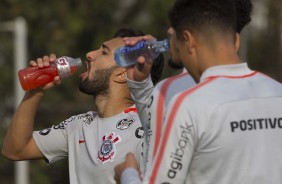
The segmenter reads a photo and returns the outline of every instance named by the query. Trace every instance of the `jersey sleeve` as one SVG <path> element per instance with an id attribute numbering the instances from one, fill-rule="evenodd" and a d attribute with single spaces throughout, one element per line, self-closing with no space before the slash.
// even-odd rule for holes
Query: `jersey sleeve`
<path id="1" fill-rule="evenodd" d="M 140 169 L 142 173 L 142 177 L 145 171 L 145 165 L 144 150 L 144 139 L 142 138 L 140 142 L 138 144 L 136 149 L 138 164 L 139 162 L 139 169 Z"/>
<path id="2" fill-rule="evenodd" d="M 148 120 L 148 110 L 147 106 L 150 102 L 150 99 L 154 89 L 154 86 L 152 82 L 151 77 L 149 77 L 142 82 L 138 82 L 127 79 L 127 83 L 131 93 L 132 98 L 135 102 L 137 109 L 140 121 L 144 130 L 144 141 L 142 145 L 143 145 L 143 156 L 144 168 L 141 168 L 142 174 L 146 172 L 146 169 L 148 164 L 149 144 L 149 129 L 150 123 Z"/>
<path id="3" fill-rule="evenodd" d="M 50 164 L 59 160 L 66 158 L 68 155 L 68 134 L 67 132 L 68 124 L 72 122 L 74 118 L 73 116 L 57 125 L 53 125 L 52 127 L 48 128 L 38 131 L 34 131 L 33 133 L 33 137 L 38 147 L 45 157 L 48 163 Z"/>
<path id="4" fill-rule="evenodd" d="M 139 177 L 138 173 L 135 169 L 131 168 L 126 168 L 128 169 L 125 169 L 121 176 L 121 184 L 142 184 L 141 179 Z"/>
<path id="5" fill-rule="evenodd" d="M 144 128 L 146 128 L 147 127 L 143 124 L 147 122 L 147 110 L 146 106 L 147 106 L 150 100 L 151 94 L 153 93 L 154 87 L 150 76 L 148 78 L 141 82 L 138 82 L 127 79 L 127 83 L 130 90 L 131 94 L 132 97 L 135 102 L 141 122 Z"/>
<path id="6" fill-rule="evenodd" d="M 190 165 L 196 145 L 196 133 L 195 128 L 192 122 L 192 118 L 189 115 L 189 111 L 185 108 L 178 108 L 174 105 L 169 105 L 165 119 L 165 127 L 162 132 L 161 141 L 158 148 L 157 153 L 153 161 L 153 165 L 150 171 L 146 173 L 145 179 L 149 184 L 158 183 L 176 183 L 174 184 L 184 183 L 187 178 L 188 169 Z"/>

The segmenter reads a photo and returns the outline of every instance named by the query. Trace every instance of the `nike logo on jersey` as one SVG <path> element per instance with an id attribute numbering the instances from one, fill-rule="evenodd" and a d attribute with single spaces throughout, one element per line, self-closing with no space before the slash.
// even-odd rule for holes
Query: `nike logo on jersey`
<path id="1" fill-rule="evenodd" d="M 85 143 L 85 140 L 79 140 L 79 144 L 84 143 Z"/>

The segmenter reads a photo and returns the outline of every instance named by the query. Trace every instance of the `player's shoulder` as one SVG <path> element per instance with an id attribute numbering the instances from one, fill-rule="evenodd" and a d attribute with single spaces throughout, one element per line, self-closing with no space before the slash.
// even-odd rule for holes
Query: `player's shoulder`
<path id="1" fill-rule="evenodd" d="M 186 104 L 189 106 L 195 107 L 196 106 L 202 106 L 204 107 L 208 105 L 210 101 L 214 101 L 216 99 L 212 98 L 211 98 L 215 92 L 216 90 L 216 88 L 213 83 L 205 82 L 197 84 L 196 84 L 193 86 L 184 90 L 178 92 L 173 95 L 172 99 L 172 103 L 175 103 Z M 186 103 L 184 102 L 189 101 Z"/>
<path id="2" fill-rule="evenodd" d="M 156 88 L 160 89 L 165 87 L 172 86 L 184 85 L 185 86 L 190 85 L 188 86 L 193 86 L 195 85 L 195 81 L 194 80 L 188 72 L 184 72 L 182 73 L 181 73 L 177 75 L 166 78 L 159 82 L 156 86 Z"/>
<path id="3" fill-rule="evenodd" d="M 97 112 L 92 111 L 88 111 L 88 112 L 75 115 L 72 116 L 65 120 L 64 119 L 64 124 L 69 126 L 70 127 L 74 127 L 81 126 L 83 123 L 92 122 L 97 115 Z"/>

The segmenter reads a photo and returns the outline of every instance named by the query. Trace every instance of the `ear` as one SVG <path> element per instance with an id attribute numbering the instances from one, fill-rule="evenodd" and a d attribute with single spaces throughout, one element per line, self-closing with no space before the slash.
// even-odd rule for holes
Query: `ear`
<path id="1" fill-rule="evenodd" d="M 126 81 L 126 68 L 124 68 L 120 67 L 120 68 L 115 69 L 113 73 L 113 81 L 119 83 L 125 83 Z"/>
<path id="2" fill-rule="evenodd" d="M 235 48 L 236 52 L 238 52 L 240 47 L 240 34 L 238 33 L 236 33 L 235 38 Z"/>
<path id="3" fill-rule="evenodd" d="M 185 42 L 185 46 L 187 47 L 189 53 L 192 53 L 195 47 L 196 43 L 196 39 L 194 35 L 188 30 L 184 30 L 186 31 L 183 31 L 183 37 Z"/>

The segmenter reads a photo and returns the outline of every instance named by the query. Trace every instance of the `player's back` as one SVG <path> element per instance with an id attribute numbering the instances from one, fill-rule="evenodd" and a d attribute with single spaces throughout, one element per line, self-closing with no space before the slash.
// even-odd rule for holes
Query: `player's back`
<path id="1" fill-rule="evenodd" d="M 282 110 L 282 85 L 278 82 L 262 74 L 254 72 L 251 76 L 241 77 L 216 77 L 208 80 L 212 81 L 203 86 L 194 93 L 188 96 L 183 104 L 190 104 L 186 107 L 182 108 L 186 113 L 190 113 L 194 128 L 196 131 L 195 149 L 189 170 L 189 175 L 188 179 L 193 182 L 202 184 L 209 183 L 214 183 L 223 184 L 228 183 L 233 184 L 242 183 L 255 184 L 253 183 L 271 184 L 282 183 L 282 161 L 281 157 L 282 147 Z"/>

